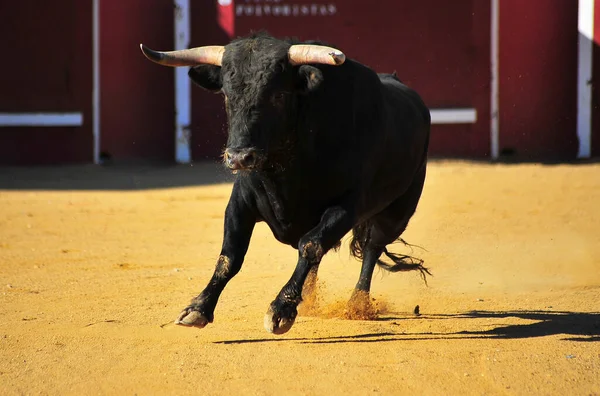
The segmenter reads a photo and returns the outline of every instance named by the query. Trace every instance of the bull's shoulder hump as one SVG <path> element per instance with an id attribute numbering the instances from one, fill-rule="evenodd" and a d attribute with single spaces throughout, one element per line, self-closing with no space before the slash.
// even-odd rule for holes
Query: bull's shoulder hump
<path id="1" fill-rule="evenodd" d="M 384 92 L 384 96 L 389 104 L 414 106 L 417 111 L 423 114 L 425 120 L 429 123 L 430 121 L 430 117 L 429 110 L 419 93 L 410 87 L 401 82 L 398 78 L 391 74 L 381 74 L 380 72 L 379 76 L 382 83 L 382 88 Z"/>
<path id="2" fill-rule="evenodd" d="M 383 84 L 383 82 L 396 82 L 402 84 L 404 83 L 398 78 L 398 77 L 395 71 L 392 73 L 377 73 L 379 78 Z"/>

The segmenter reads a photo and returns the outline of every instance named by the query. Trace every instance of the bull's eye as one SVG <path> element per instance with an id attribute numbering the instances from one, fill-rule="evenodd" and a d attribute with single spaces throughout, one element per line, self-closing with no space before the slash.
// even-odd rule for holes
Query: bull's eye
<path id="1" fill-rule="evenodd" d="M 284 106 L 285 102 L 285 93 L 283 92 L 275 92 L 271 97 L 271 103 L 276 107 L 280 108 Z"/>

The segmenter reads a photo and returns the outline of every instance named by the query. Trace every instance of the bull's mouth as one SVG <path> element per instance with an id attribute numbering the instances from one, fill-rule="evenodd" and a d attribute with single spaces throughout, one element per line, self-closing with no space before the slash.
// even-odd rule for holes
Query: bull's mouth
<path id="1" fill-rule="evenodd" d="M 225 165 L 233 174 L 237 174 L 240 171 L 245 171 L 260 170 L 260 168 L 255 166 L 248 166 L 244 167 L 238 166 L 232 166 L 225 164 Z"/>

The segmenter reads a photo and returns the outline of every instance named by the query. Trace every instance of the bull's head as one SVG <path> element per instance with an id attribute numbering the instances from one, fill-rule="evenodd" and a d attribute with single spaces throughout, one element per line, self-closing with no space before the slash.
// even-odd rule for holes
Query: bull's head
<path id="1" fill-rule="evenodd" d="M 266 163 L 279 161 L 278 153 L 292 137 L 297 121 L 298 97 L 317 90 L 323 79 L 323 73 L 314 64 L 341 65 L 345 60 L 344 54 L 338 50 L 330 47 L 304 44 L 292 45 L 267 36 L 237 40 L 226 46 L 208 46 L 176 51 L 158 52 L 141 45 L 141 49 L 147 58 L 159 64 L 173 67 L 190 66 L 189 76 L 198 85 L 209 91 L 223 93 L 225 100 L 229 130 L 224 162 L 231 170 L 260 168 Z"/>

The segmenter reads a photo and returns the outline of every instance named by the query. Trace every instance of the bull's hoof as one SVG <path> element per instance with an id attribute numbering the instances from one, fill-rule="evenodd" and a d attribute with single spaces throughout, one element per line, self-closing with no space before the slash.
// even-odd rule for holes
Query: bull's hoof
<path id="1" fill-rule="evenodd" d="M 189 307 L 183 310 L 175 322 L 174 324 L 189 327 L 196 327 L 201 329 L 205 327 L 207 324 L 212 322 L 212 318 L 210 318 L 198 311 Z"/>
<path id="2" fill-rule="evenodd" d="M 284 334 L 290 330 L 294 323 L 297 315 L 297 307 L 288 303 L 278 304 L 274 301 L 269 308 L 264 318 L 264 326 L 267 331 L 273 334 L 279 335 Z M 280 308 L 275 308 L 280 305 Z"/>
<path id="3" fill-rule="evenodd" d="M 371 298 L 369 292 L 355 289 L 347 305 L 344 315 L 347 319 L 356 320 L 377 320 L 379 312 L 378 306 L 374 304 L 374 299 Z"/>

